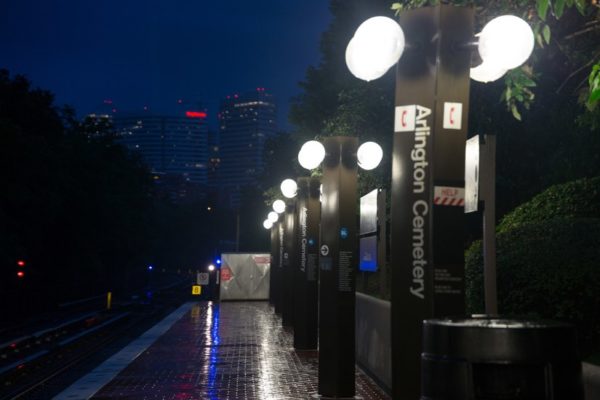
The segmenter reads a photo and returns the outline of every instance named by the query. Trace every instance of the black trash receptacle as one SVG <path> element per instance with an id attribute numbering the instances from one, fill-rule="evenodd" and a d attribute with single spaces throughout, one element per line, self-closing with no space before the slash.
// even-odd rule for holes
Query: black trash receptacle
<path id="1" fill-rule="evenodd" d="M 423 338 L 421 400 L 447 399 L 476 400 L 540 399 L 547 400 L 583 400 L 581 365 L 577 349 L 575 328 L 571 325 L 552 321 L 541 321 L 513 320 L 483 317 L 470 319 L 445 319 L 425 320 L 423 326 Z"/>

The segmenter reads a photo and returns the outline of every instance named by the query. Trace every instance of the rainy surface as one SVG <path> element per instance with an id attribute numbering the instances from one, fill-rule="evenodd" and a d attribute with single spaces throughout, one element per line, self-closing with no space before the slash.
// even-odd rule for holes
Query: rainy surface
<path id="1" fill-rule="evenodd" d="M 266 302 L 236 302 L 210 303 L 204 302 L 197 304 L 166 333 L 107 385 L 95 395 L 93 399 L 170 399 L 174 400 L 203 399 L 306 399 L 317 393 L 317 351 L 294 351 L 293 346 L 293 334 L 282 328 L 280 319 Z M 364 399 L 391 399 L 373 381 L 357 370 L 356 381 L 356 396 Z"/>

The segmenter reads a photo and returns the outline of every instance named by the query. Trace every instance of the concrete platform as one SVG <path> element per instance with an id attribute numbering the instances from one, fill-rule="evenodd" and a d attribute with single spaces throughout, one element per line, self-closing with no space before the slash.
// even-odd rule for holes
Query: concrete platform
<path id="1" fill-rule="evenodd" d="M 266 302 L 227 302 L 219 303 L 201 302 L 186 304 L 144 335 L 59 395 L 55 399 L 171 399 L 175 400 L 196 399 L 308 399 L 317 393 L 317 353 L 294 351 L 292 334 L 282 328 L 280 319 Z M 357 369 L 356 380 L 356 396 L 364 399 L 391 399 L 373 381 Z"/>

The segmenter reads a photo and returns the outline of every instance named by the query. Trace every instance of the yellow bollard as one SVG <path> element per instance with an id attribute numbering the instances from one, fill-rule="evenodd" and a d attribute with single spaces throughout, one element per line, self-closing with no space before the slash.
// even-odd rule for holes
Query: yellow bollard
<path id="1" fill-rule="evenodd" d="M 107 292 L 107 307 L 106 305 L 107 310 L 109 310 L 111 309 L 112 297 L 112 292 Z"/>

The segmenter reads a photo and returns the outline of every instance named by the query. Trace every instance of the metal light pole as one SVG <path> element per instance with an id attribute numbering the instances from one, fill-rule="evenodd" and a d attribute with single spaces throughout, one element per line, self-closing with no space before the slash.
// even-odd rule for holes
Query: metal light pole
<path id="1" fill-rule="evenodd" d="M 354 137 L 329 137 L 324 140 L 326 155 L 323 164 L 323 198 L 321 216 L 321 231 L 319 264 L 320 268 L 319 305 L 319 369 L 318 389 L 320 395 L 328 397 L 353 397 L 355 393 L 355 275 L 358 261 L 358 246 L 356 220 L 357 210 L 357 168 L 356 153 L 359 141 Z"/>
<path id="2" fill-rule="evenodd" d="M 269 294 L 269 302 L 272 306 L 276 307 L 277 290 L 280 289 L 278 285 L 279 261 L 278 254 L 279 256 L 279 222 L 275 222 L 270 229 L 271 249 L 270 275 L 269 280 L 270 289 Z"/>
<path id="3" fill-rule="evenodd" d="M 318 394 L 323 397 L 346 398 L 355 396 L 355 274 L 357 269 L 359 256 L 358 252 L 357 201 L 357 169 L 359 165 L 365 169 L 375 168 L 381 160 L 382 150 L 376 143 L 368 142 L 358 147 L 358 141 L 356 137 L 339 136 L 325 138 L 323 144 L 313 141 L 304 144 L 297 158 L 304 168 L 312 169 L 322 165 L 322 186 L 321 225 L 319 249 L 319 349 Z"/>
<path id="4" fill-rule="evenodd" d="M 427 318 L 464 314 L 464 269 L 463 240 L 464 220 L 462 207 L 464 203 L 465 143 L 467 128 L 470 78 L 483 82 L 496 80 L 510 69 L 517 67 L 527 60 L 534 46 L 533 32 L 526 22 L 514 16 L 500 16 L 486 24 L 477 41 L 474 35 L 474 13 L 472 8 L 441 5 L 407 11 L 400 16 L 400 24 L 386 17 L 374 17 L 361 24 L 346 49 L 346 61 L 349 69 L 356 77 L 368 81 L 380 77 L 397 62 L 394 142 L 393 149 L 391 208 L 392 320 L 392 373 L 394 398 L 418 399 L 420 395 L 421 375 L 422 321 Z M 471 52 L 477 47 L 482 64 L 471 70 Z"/>
<path id="5" fill-rule="evenodd" d="M 393 153 L 391 207 L 392 321 L 392 373 L 394 398 L 418 399 L 420 395 L 421 373 L 422 321 L 433 317 L 465 314 L 464 285 L 464 231 L 465 227 L 461 196 L 464 191 L 464 148 L 466 139 L 471 51 L 457 49 L 457 44 L 469 42 L 473 36 L 473 9 L 441 5 L 434 8 L 423 8 L 407 12 L 401 16 L 400 23 L 409 43 L 414 44 L 413 49 L 398 62 L 396 80 L 396 108 Z M 457 201 L 443 201 L 443 197 L 452 198 Z"/>
<path id="6" fill-rule="evenodd" d="M 320 194 L 320 180 L 316 178 L 298 178 L 298 191 L 296 200 L 297 222 L 297 238 L 298 262 L 295 271 L 294 320 L 294 349 L 316 349 L 318 345 L 318 277 L 319 233 L 321 213 Z"/>
<path id="7" fill-rule="evenodd" d="M 283 215 L 284 241 L 282 267 L 283 280 L 282 291 L 282 297 L 283 301 L 282 308 L 282 323 L 284 327 L 292 327 L 294 323 L 294 271 L 296 264 L 296 217 L 295 219 L 296 207 L 294 201 L 288 201 Z"/>
<path id="8" fill-rule="evenodd" d="M 268 218 L 263 223 L 264 228 L 271 230 L 271 263 L 270 286 L 270 298 L 277 314 L 283 314 L 284 304 L 284 299 L 285 283 L 283 266 L 284 268 L 285 240 L 285 219 L 286 203 L 279 199 L 274 201 L 272 205 L 273 211 L 268 214 Z"/>

